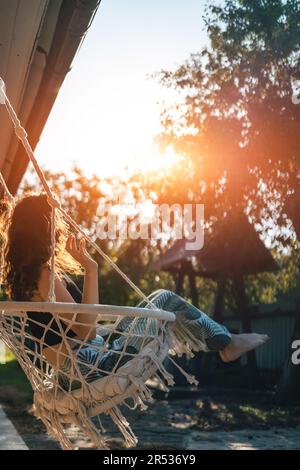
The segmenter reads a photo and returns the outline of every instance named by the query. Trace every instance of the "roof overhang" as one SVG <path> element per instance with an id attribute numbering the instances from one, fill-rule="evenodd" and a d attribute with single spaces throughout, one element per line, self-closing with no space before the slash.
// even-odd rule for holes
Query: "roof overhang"
<path id="1" fill-rule="evenodd" d="M 8 95 L 22 123 L 26 127 L 31 145 L 35 148 L 64 79 L 70 69 L 73 60 L 100 4 L 101 0 L 22 0 L 1 0 L 0 5 L 0 75 L 5 81 Z M 28 159 L 26 154 L 16 138 L 3 106 L 0 106 L 0 169 L 12 193 L 16 192 L 27 167 Z"/>

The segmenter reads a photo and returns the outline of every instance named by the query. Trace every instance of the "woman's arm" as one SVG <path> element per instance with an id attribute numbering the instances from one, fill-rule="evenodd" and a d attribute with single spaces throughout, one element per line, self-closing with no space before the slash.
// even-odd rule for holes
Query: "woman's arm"
<path id="1" fill-rule="evenodd" d="M 99 299 L 98 288 L 98 264 L 90 257 L 85 248 L 85 243 L 81 241 L 78 247 L 74 236 L 71 236 L 68 240 L 66 248 L 71 255 L 82 265 L 85 271 L 84 285 L 82 303 L 98 303 Z M 66 323 L 71 324 L 71 328 L 78 337 L 82 338 L 93 339 L 96 335 L 96 319 L 95 314 L 88 314 L 84 313 L 75 315 L 65 313 L 59 315 Z M 56 300 L 59 302 L 65 302 L 76 303 L 67 289 L 63 280 L 56 276 L 55 281 L 55 290 Z M 38 286 L 41 297 L 45 300 L 48 298 L 48 295 L 50 283 L 50 272 L 48 267 L 43 269 Z M 72 319 L 76 322 L 73 326 Z M 76 324 L 77 322 L 82 324 Z"/>
<path id="2" fill-rule="evenodd" d="M 83 293 L 82 299 L 82 303 L 96 304 L 99 303 L 98 273 L 98 264 L 91 258 L 86 249 L 85 239 L 82 239 L 78 246 L 74 236 L 70 236 L 67 242 L 66 250 L 67 250 L 75 260 L 81 264 L 85 271 Z M 95 314 L 77 314 L 77 321 L 89 324 L 93 324 L 95 321 Z M 91 334 L 89 338 L 95 337 L 96 333 L 96 327 Z"/>

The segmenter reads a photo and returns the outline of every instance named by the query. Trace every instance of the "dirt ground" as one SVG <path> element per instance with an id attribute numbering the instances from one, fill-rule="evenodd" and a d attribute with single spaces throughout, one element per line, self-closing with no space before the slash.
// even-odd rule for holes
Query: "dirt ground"
<path id="1" fill-rule="evenodd" d="M 161 393 L 156 393 L 156 399 L 146 412 L 134 411 L 127 411 L 126 415 L 139 439 L 139 449 L 266 449 L 300 449 L 300 404 L 288 407 L 278 407 L 274 402 L 273 392 L 252 392 L 240 390 L 210 390 L 209 394 L 205 391 L 184 387 L 177 387 L 167 396 Z M 12 388 L 8 391 L 1 387 L 0 402 L 3 406 L 5 411 L 30 449 L 59 449 L 58 444 L 48 437 L 44 425 L 32 415 L 28 395 L 18 392 Z M 121 448 L 122 444 L 118 433 L 107 417 L 103 422 L 111 438 L 109 446 L 113 449 Z M 83 448 L 89 447 L 85 438 L 77 428 L 71 427 L 68 432 L 78 447 Z"/>
<path id="2" fill-rule="evenodd" d="M 236 374 L 245 389 L 236 383 L 235 388 L 222 388 L 206 384 L 200 389 L 184 386 L 176 386 L 167 394 L 154 388 L 154 401 L 145 412 L 124 410 L 125 415 L 139 440 L 138 449 L 180 449 L 188 449 L 300 449 L 300 403 L 288 406 L 277 406 L 275 399 L 275 388 L 271 382 L 261 384 L 260 389 L 252 390 L 253 382 L 250 377 L 245 376 L 241 381 L 241 374 Z M 59 449 L 59 445 L 53 439 L 49 438 L 43 424 L 34 417 L 31 411 L 32 405 L 32 390 L 25 376 L 16 362 L 12 361 L 0 367 L 0 403 L 29 449 Z M 107 417 L 103 417 L 103 423 L 110 438 L 110 448 L 115 449 L 122 448 L 122 443 L 119 433 Z M 78 428 L 71 427 L 67 432 L 78 448 L 90 447 Z M 231 376 L 229 382 L 234 383 Z"/>

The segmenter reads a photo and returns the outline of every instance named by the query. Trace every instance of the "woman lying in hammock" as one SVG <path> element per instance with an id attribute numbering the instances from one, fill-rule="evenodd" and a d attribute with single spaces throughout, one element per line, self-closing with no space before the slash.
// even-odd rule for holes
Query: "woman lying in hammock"
<path id="1" fill-rule="evenodd" d="M 112 370 L 115 366 L 120 367 L 141 348 L 141 339 L 145 340 L 146 326 L 150 338 L 156 326 L 156 321 L 143 319 L 137 320 L 133 335 L 126 339 L 126 334 L 133 320 L 125 317 L 118 325 L 119 334 L 115 334 L 109 337 L 109 349 L 102 347 L 108 337 L 107 328 L 100 335 L 95 326 L 95 314 L 77 314 L 75 323 L 68 314 L 60 314 L 57 322 L 51 313 L 28 312 L 28 329 L 39 350 L 58 373 L 61 386 L 65 389 L 80 387 L 80 381 L 69 383 L 68 378 L 72 363 L 65 341 L 62 341 L 61 328 L 66 336 L 69 345 L 78 359 L 78 366 L 81 374 L 88 383 L 101 378 L 107 372 Z M 47 301 L 50 284 L 51 232 L 51 208 L 47 201 L 46 195 L 30 195 L 22 198 L 15 207 L 5 230 L 4 269 L 4 281 L 8 295 L 13 301 Z M 166 290 L 158 290 L 148 297 L 157 308 L 174 312 L 177 320 L 169 326 L 180 339 L 180 328 L 188 333 L 184 336 L 190 339 L 190 349 L 219 352 L 221 359 L 226 362 L 235 360 L 245 353 L 265 343 L 269 337 L 258 334 L 231 334 L 226 327 L 217 323 L 204 313 L 174 293 Z M 57 302 L 99 303 L 98 282 L 98 265 L 87 253 L 84 240 L 78 244 L 74 236 L 69 234 L 67 226 L 57 214 L 56 227 L 56 266 L 55 293 Z M 78 275 L 84 269 L 84 283 L 82 295 L 73 283 L 63 275 L 63 270 Z M 126 352 L 121 361 L 118 352 L 122 350 L 126 340 Z M 144 300 L 139 306 L 146 306 Z"/>

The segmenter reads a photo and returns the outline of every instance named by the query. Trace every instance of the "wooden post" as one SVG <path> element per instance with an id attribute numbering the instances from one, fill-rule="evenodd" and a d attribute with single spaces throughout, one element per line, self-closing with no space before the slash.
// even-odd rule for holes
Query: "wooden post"
<path id="1" fill-rule="evenodd" d="M 184 279 L 184 272 L 182 267 L 181 266 L 176 276 L 176 286 L 175 291 L 178 295 L 182 295 L 182 290 Z"/>
<path id="2" fill-rule="evenodd" d="M 195 281 L 195 274 L 191 265 L 190 271 L 188 274 L 190 288 L 190 292 L 192 300 L 193 305 L 197 307 L 197 309 L 199 305 L 198 300 L 198 294 Z"/>
<path id="3" fill-rule="evenodd" d="M 283 404 L 289 404 L 295 400 L 299 397 L 300 385 L 300 364 L 293 364 L 292 357 L 293 352 L 296 351 L 292 347 L 294 340 L 299 340 L 300 336 L 300 306 L 298 303 L 293 335 L 291 341 L 289 349 L 288 354 L 277 389 L 275 397 L 278 403 Z"/>
<path id="4" fill-rule="evenodd" d="M 223 322 L 223 315 L 222 315 L 225 292 L 226 282 L 224 276 L 217 281 L 217 290 L 214 307 L 213 308 L 213 319 L 218 322 L 221 323 Z"/>
<path id="5" fill-rule="evenodd" d="M 242 329 L 243 333 L 252 333 L 252 329 L 251 320 L 249 314 L 245 290 L 244 279 L 242 275 L 235 276 L 233 280 L 236 291 L 236 296 L 237 304 L 242 324 Z M 257 368 L 256 354 L 254 350 L 247 353 L 248 363 L 251 369 L 256 370 Z"/>
<path id="6" fill-rule="evenodd" d="M 292 220 L 298 240 L 300 240 L 300 218 L 299 213 L 300 193 L 300 189 L 298 185 L 297 187 L 295 182 L 295 193 L 291 196 L 289 198 L 286 202 L 284 208 L 285 211 L 289 218 Z"/>

